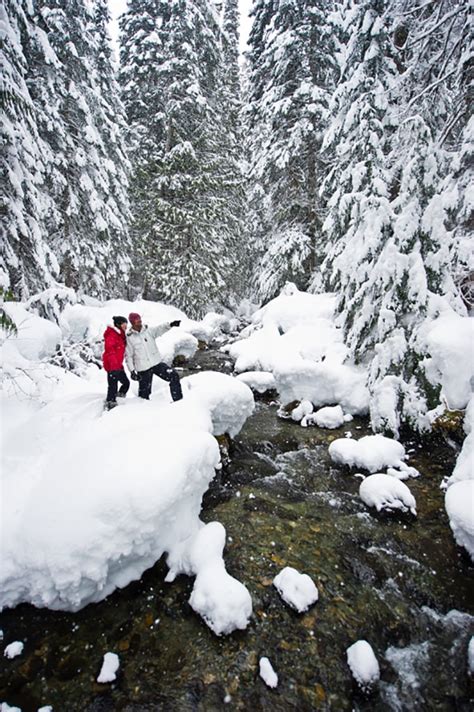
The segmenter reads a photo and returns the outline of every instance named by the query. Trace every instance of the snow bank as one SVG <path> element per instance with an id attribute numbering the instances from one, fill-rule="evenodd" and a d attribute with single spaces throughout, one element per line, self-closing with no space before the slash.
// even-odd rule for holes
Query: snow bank
<path id="1" fill-rule="evenodd" d="M 442 387 L 442 396 L 452 410 L 465 408 L 471 395 L 471 384 L 474 377 L 474 320 L 470 317 L 463 317 L 453 312 L 441 316 L 433 322 L 426 336 L 426 346 L 431 356 L 431 364 L 427 366 L 427 371 L 432 381 L 439 382 Z"/>
<path id="2" fill-rule="evenodd" d="M 359 640 L 347 649 L 347 661 L 352 673 L 353 677 L 364 692 L 368 692 L 378 681 L 380 677 L 380 670 L 378 662 L 373 650 L 369 643 L 364 640 Z"/>
<path id="3" fill-rule="evenodd" d="M 402 471 L 402 476 L 417 476 L 418 472 L 414 468 L 410 468 L 402 461 L 406 458 L 405 449 L 402 444 L 395 440 L 377 434 L 362 437 L 359 441 L 351 438 L 340 438 L 333 441 L 329 447 L 329 453 L 332 460 L 336 463 L 364 469 L 370 472 L 375 472 L 384 468 L 392 468 L 391 474 L 395 474 L 395 468 Z"/>
<path id="4" fill-rule="evenodd" d="M 361 484 L 359 490 L 359 495 L 364 503 L 370 507 L 374 507 L 379 511 L 384 510 L 391 511 L 399 509 L 404 512 L 409 511 L 416 516 L 416 502 L 408 487 L 404 483 L 390 475 L 380 473 L 368 476 Z"/>
<path id="5" fill-rule="evenodd" d="M 211 415 L 214 435 L 219 435 L 227 433 L 233 438 L 240 431 L 245 421 L 253 412 L 255 405 L 252 392 L 248 386 L 235 378 L 221 373 L 206 371 L 182 379 L 183 390 L 186 399 L 195 401 L 206 407 Z"/>
<path id="6" fill-rule="evenodd" d="M 272 688 L 276 688 L 278 684 L 278 676 L 267 657 L 261 657 L 259 663 L 259 672 L 260 676 L 268 687 Z"/>
<path id="7" fill-rule="evenodd" d="M 446 493 L 445 500 L 445 505 L 453 535 L 458 545 L 465 548 L 474 562 L 474 479 L 467 479 L 465 480 L 456 482 L 449 487 Z"/>
<path id="8" fill-rule="evenodd" d="M 251 372 L 240 373 L 236 378 L 247 385 L 251 389 L 261 394 L 267 391 L 275 389 L 275 380 L 273 374 L 271 373 L 259 371 L 249 371 Z"/>
<path id="9" fill-rule="evenodd" d="M 108 683 L 114 681 L 116 678 L 116 674 L 120 666 L 120 663 L 118 655 L 114 653 L 109 652 L 104 655 L 103 662 L 97 681 L 99 683 Z"/>
<path id="10" fill-rule="evenodd" d="M 302 574 L 292 567 L 285 567 L 273 580 L 274 585 L 285 602 L 299 612 L 304 612 L 318 600 L 318 589 L 310 577 L 306 574 Z"/>

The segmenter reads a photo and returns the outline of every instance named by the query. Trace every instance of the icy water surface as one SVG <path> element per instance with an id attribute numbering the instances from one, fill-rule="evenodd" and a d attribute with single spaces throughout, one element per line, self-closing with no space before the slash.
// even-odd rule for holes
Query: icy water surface
<path id="1" fill-rule="evenodd" d="M 467 645 L 474 630 L 472 585 L 474 572 L 466 555 L 454 545 L 438 483 L 452 470 L 455 454 L 440 441 L 403 442 L 411 452 L 410 463 L 422 472 L 421 478 L 407 482 L 417 501 L 419 516 L 388 518 L 370 512 L 357 497 L 360 480 L 330 462 L 327 452 L 329 441 L 350 431 L 356 438 L 368 433 L 367 422 L 355 420 L 335 432 L 309 428 L 277 418 L 275 405 L 260 403 L 234 445 L 230 462 L 205 498 L 202 519 L 222 521 L 227 530 L 226 562 L 228 570 L 248 587 L 253 599 L 254 615 L 248 630 L 218 639 L 187 604 L 193 581 L 183 576 L 170 585 L 163 582 L 167 569 L 163 560 L 145 574 L 142 580 L 73 615 L 48 611 L 24 605 L 3 613 L 0 622 L 5 644 L 17 639 L 25 641 L 25 653 L 14 660 L 1 662 L 0 699 L 29 712 L 49 703 L 55 712 L 247 710 L 441 710 L 472 710 L 473 694 L 467 671 Z M 271 580 L 287 564 L 309 574 L 318 586 L 320 599 L 306 614 L 296 614 L 281 601 Z M 370 641 L 381 665 L 381 684 L 371 698 L 365 698 L 354 688 L 344 653 L 348 646 L 360 638 Z M 117 652 L 121 662 L 119 677 L 114 684 L 96 684 L 104 652 Z M 281 678 L 277 690 L 268 689 L 258 675 L 258 659 L 265 654 Z M 199 359 L 206 369 L 210 362 L 225 371 L 225 358 L 204 352 Z"/>

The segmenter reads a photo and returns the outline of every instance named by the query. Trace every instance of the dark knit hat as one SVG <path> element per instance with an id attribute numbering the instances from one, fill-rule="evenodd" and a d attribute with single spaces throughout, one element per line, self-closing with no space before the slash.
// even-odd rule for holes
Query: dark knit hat
<path id="1" fill-rule="evenodd" d="M 131 324 L 141 319 L 141 315 L 137 313 L 133 312 L 131 312 L 128 317 Z"/>
<path id="2" fill-rule="evenodd" d="M 123 316 L 114 316 L 113 318 L 113 322 L 114 326 L 119 327 L 120 327 L 121 324 L 126 323 L 127 323 L 127 319 Z"/>

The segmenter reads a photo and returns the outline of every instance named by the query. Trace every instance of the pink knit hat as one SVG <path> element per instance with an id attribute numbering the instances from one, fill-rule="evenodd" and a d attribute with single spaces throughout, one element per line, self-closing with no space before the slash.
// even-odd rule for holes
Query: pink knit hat
<path id="1" fill-rule="evenodd" d="M 141 315 L 137 313 L 133 312 L 131 312 L 128 318 L 130 323 L 132 324 L 137 321 L 141 319 Z"/>

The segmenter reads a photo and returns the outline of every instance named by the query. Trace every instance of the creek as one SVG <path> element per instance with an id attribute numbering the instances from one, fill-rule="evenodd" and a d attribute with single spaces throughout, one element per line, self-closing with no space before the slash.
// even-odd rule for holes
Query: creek
<path id="1" fill-rule="evenodd" d="M 163 558 L 138 581 L 75 614 L 38 609 L 25 604 L 1 613 L 0 624 L 9 640 L 25 640 L 25 653 L 11 661 L 0 660 L 0 699 L 27 712 L 36 712 L 41 705 L 52 705 L 54 712 L 164 711 L 263 710 L 377 710 L 471 710 L 474 692 L 467 668 L 467 646 L 474 631 L 473 568 L 466 553 L 455 545 L 444 507 L 444 495 L 439 486 L 443 478 L 452 472 L 456 453 L 437 436 L 419 441 L 410 434 L 401 439 L 421 477 L 407 482 L 417 501 L 418 515 L 382 516 L 367 508 L 358 497 L 359 480 L 348 470 L 331 464 L 327 447 L 332 440 L 350 433 L 357 438 L 370 432 L 367 419 L 355 419 L 336 431 L 307 427 L 277 417 L 277 403 L 261 400 L 231 447 L 225 466 L 213 482 L 203 502 L 202 520 L 221 522 L 227 530 L 226 565 L 229 572 L 249 587 L 255 609 L 249 628 L 226 637 L 216 637 L 188 605 L 193 580 L 182 575 L 173 584 L 164 584 L 167 567 Z M 319 589 L 319 601 L 305 614 L 297 614 L 281 601 L 271 579 L 287 565 L 309 574 Z M 353 683 L 346 659 L 346 648 L 360 638 L 370 642 L 381 665 L 381 683 L 368 698 L 361 694 Z M 185 373 L 203 369 L 229 371 L 228 357 L 211 350 L 199 352 Z M 121 665 L 117 681 L 106 685 L 96 683 L 104 652 L 117 652 Z M 268 656 L 279 676 L 279 688 L 270 691 L 258 676 L 259 657 Z"/>

